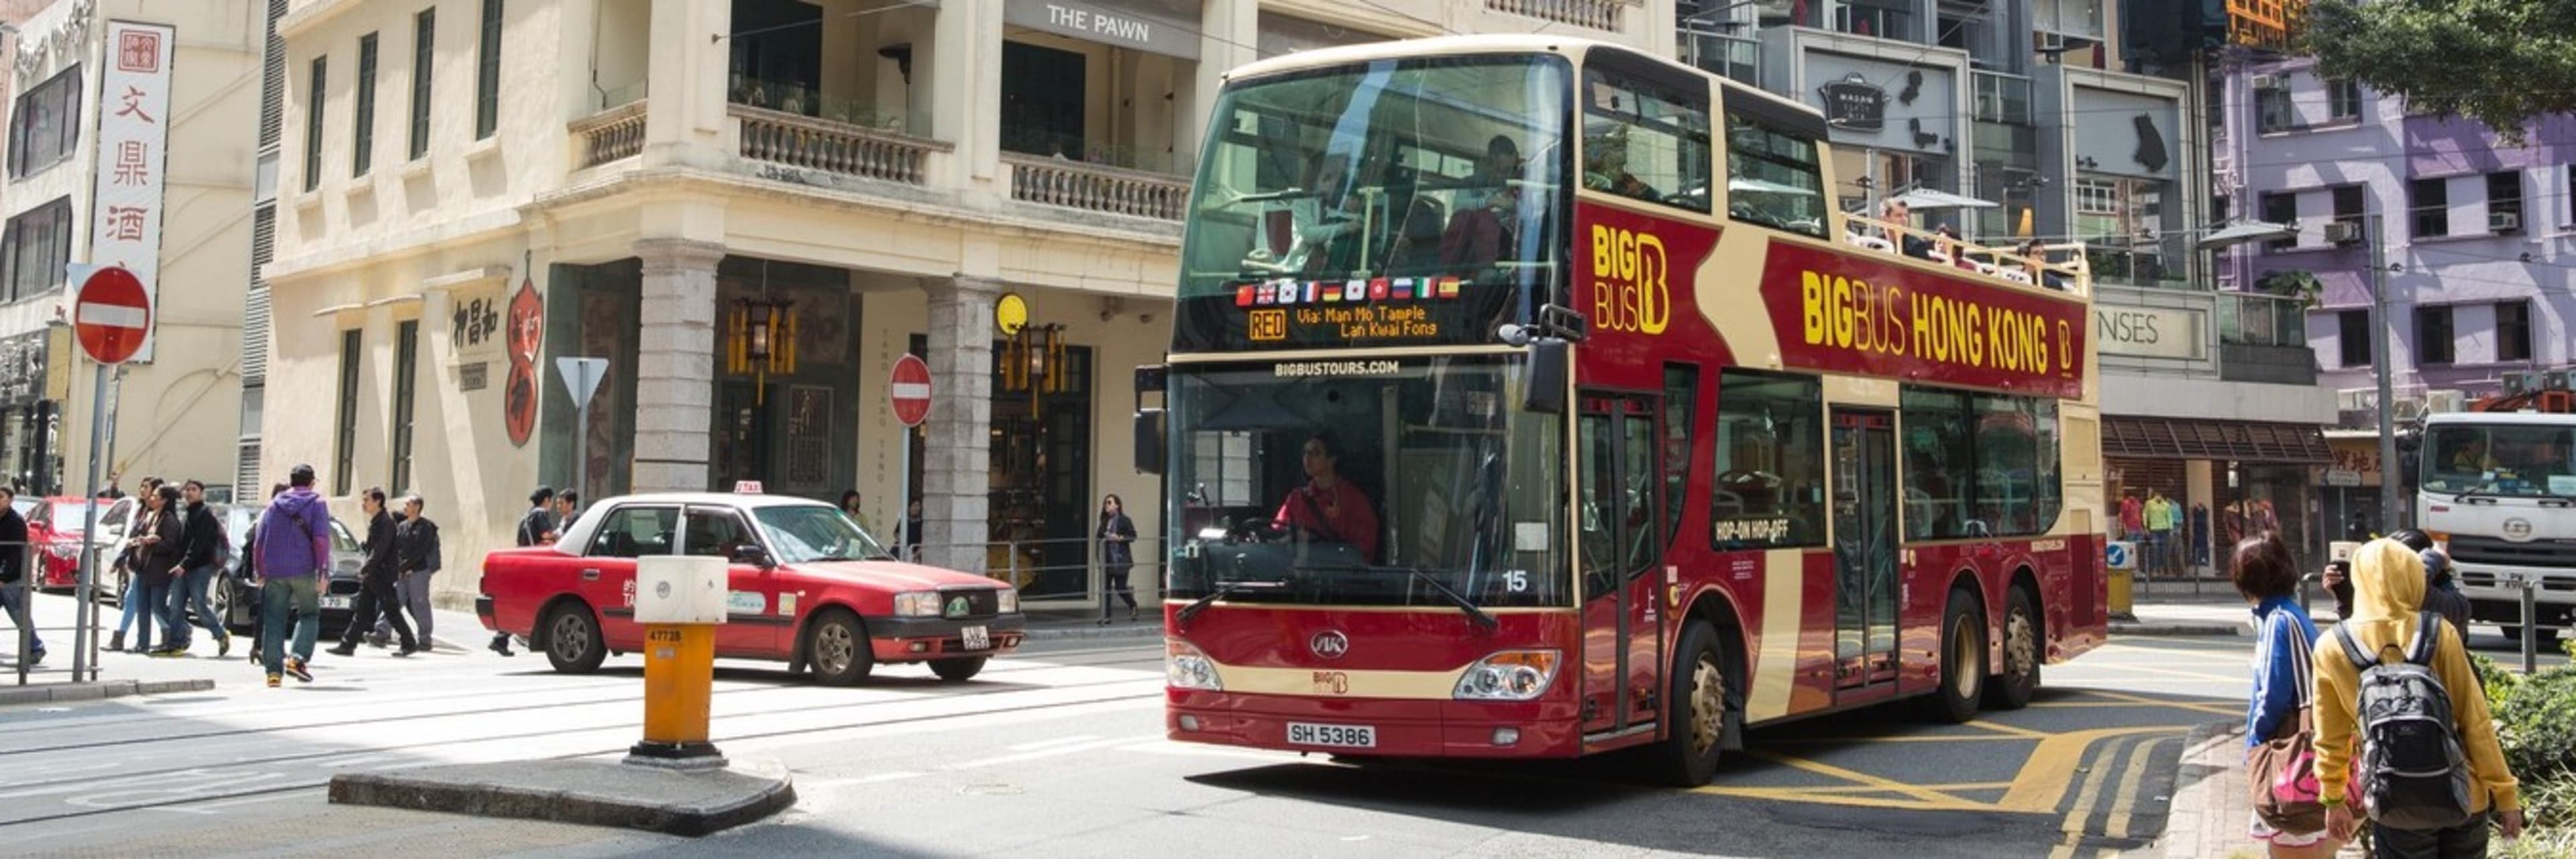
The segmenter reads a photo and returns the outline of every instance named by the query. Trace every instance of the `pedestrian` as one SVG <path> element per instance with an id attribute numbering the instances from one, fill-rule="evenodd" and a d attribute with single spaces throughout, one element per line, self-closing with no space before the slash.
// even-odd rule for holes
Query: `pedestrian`
<path id="1" fill-rule="evenodd" d="M 2465 638 L 2472 620 L 2473 604 L 2465 595 L 2459 592 L 2450 560 L 2446 553 L 2434 544 L 2429 534 L 2409 527 L 2390 534 L 2389 538 L 2416 552 L 2426 572 L 2427 582 L 2422 608 L 2442 616 Z"/>
<path id="2" fill-rule="evenodd" d="M 32 552 L 27 521 L 13 508 L 17 491 L 12 487 L 0 486 L 0 612 L 5 614 L 19 634 L 11 637 L 23 639 L 24 644 L 10 649 L 19 651 L 25 664 L 41 664 L 46 652 L 40 636 L 36 634 L 29 609 L 25 574 Z"/>
<path id="3" fill-rule="evenodd" d="M 921 560 L 922 529 L 924 520 L 922 499 L 914 498 L 908 502 L 902 537 L 902 560 L 918 564 Z"/>
<path id="4" fill-rule="evenodd" d="M 265 601 L 261 596 L 264 588 L 256 550 L 260 537 L 259 517 L 254 516 L 240 545 L 242 549 L 242 578 L 252 596 L 249 602 L 252 636 L 249 659 L 253 664 L 264 664 L 263 652 L 261 644 L 265 625 Z M 272 484 L 268 497 L 271 504 L 290 488 L 288 483 L 281 481 Z"/>
<path id="5" fill-rule="evenodd" d="M 106 649 L 113 651 L 124 651 L 127 635 L 144 609 L 139 591 L 140 579 L 133 571 L 134 547 L 130 539 L 109 566 L 120 573 L 123 586 L 120 592 L 120 622 Z M 144 507 L 157 492 L 160 480 L 157 476 L 146 476 L 140 484 L 143 490 L 134 508 L 127 512 L 127 535 L 138 534 L 137 525 Z M 139 644 L 137 650 L 149 649 L 147 636 Z M 101 510 L 101 520 L 105 518 L 107 510 Z M 124 495 L 118 491 L 116 498 L 121 499 Z M 115 489 L 111 480 L 110 491 Z"/>
<path id="6" fill-rule="evenodd" d="M 132 578 L 142 617 L 137 633 L 138 650 L 152 656 L 174 656 L 181 652 L 171 647 L 179 637 L 178 622 L 168 610 L 169 596 L 174 587 L 185 543 L 184 521 L 178 507 L 182 492 L 176 486 L 162 485 L 142 498 L 145 508 L 129 531 Z M 157 622 L 163 633 L 163 646 L 155 648 L 152 633 Z"/>
<path id="7" fill-rule="evenodd" d="M 567 530 L 578 518 L 579 510 L 579 494 L 572 490 L 562 490 L 555 495 L 554 529 L 546 541 L 550 543 L 560 539 L 563 531 Z"/>
<path id="8" fill-rule="evenodd" d="M 868 533 L 872 538 L 876 535 L 872 524 L 864 513 L 861 493 L 854 489 L 849 489 L 842 494 L 838 505 L 840 510 L 857 524 L 863 532 Z"/>
<path id="9" fill-rule="evenodd" d="M 2363 545 L 2351 559 L 2355 614 L 2315 644 L 2315 772 L 2331 838 L 2347 841 L 2357 834 L 2363 814 L 2370 818 L 2372 842 L 2378 857 L 2481 857 L 2486 855 L 2490 817 L 2505 839 L 2519 838 L 2523 824 L 2517 781 L 2503 759 L 2487 700 L 2457 630 L 2420 609 L 2428 582 L 2418 552 L 2397 541 L 2383 538 Z M 2452 803 L 2465 822 L 2426 830 L 2389 825 L 2393 811 L 2416 817 L 2434 806 L 2423 801 L 2428 793 Z M 2393 716 L 2445 713 L 2450 723 L 2443 732 L 2403 732 Z M 2431 757 L 2448 763 L 2421 772 L 2432 760 L 2397 768 L 2390 761 L 2412 758 L 2423 749 L 2419 738 L 2431 745 Z M 2426 774 L 2450 783 L 2432 791 L 2396 793 L 2391 786 L 2415 787 Z M 2369 692 L 2381 707 L 2362 708 L 2364 671 L 2373 676 Z M 2358 781 L 2363 797 L 2348 796 L 2347 778 Z M 2364 797 L 2374 806 L 2358 813 L 2349 806 Z M 2352 753 L 2370 740 L 2358 761 Z"/>
<path id="10" fill-rule="evenodd" d="M 309 663 L 319 631 L 319 589 L 326 581 L 330 562 L 330 518 L 322 498 L 312 490 L 316 477 L 312 466 L 299 464 L 290 471 L 288 490 L 272 499 L 257 525 L 258 541 L 254 546 L 254 562 L 263 580 L 261 648 L 269 687 L 279 686 L 282 673 L 310 683 Z M 293 643 L 290 657 L 288 635 L 291 628 Z"/>
<path id="11" fill-rule="evenodd" d="M 1133 522 L 1124 512 L 1122 499 L 1114 493 L 1104 496 L 1095 533 L 1100 545 L 1100 557 L 1103 573 L 1102 612 L 1098 623 L 1105 626 L 1111 622 L 1112 596 L 1122 599 L 1133 622 L 1137 616 L 1137 602 L 1129 585 L 1129 577 L 1133 565 L 1132 544 L 1138 535 Z"/>
<path id="12" fill-rule="evenodd" d="M 431 577 L 441 569 L 442 557 L 437 525 L 424 517 L 425 503 L 417 494 L 401 500 L 403 519 L 396 527 L 395 537 L 399 592 L 404 607 L 408 612 L 424 650 L 434 647 Z"/>
<path id="13" fill-rule="evenodd" d="M 370 487 L 362 493 L 362 510 L 369 518 L 364 545 L 361 572 L 361 590 L 353 603 L 353 613 L 339 646 L 329 652 L 344 657 L 353 656 L 360 641 L 380 618 L 387 620 L 400 640 L 400 649 L 393 655 L 408 658 L 421 650 L 408 621 L 403 617 L 396 586 L 398 571 L 395 542 L 395 522 L 386 507 L 388 497 L 381 487 Z"/>
<path id="14" fill-rule="evenodd" d="M 222 566 L 225 541 L 220 522 L 205 501 L 205 488 L 201 480 L 184 481 L 179 519 L 183 525 L 178 572 L 168 596 L 167 610 L 171 621 L 171 639 L 163 651 L 172 656 L 184 653 L 192 646 L 190 614 L 211 634 L 218 646 L 218 658 L 228 656 L 231 644 L 228 631 L 213 609 L 208 593 Z"/>
<path id="15" fill-rule="evenodd" d="M 2270 788 L 2282 768 L 2307 765 L 2292 743 L 2313 740 L 2310 655 L 2319 633 L 2297 600 L 2298 574 L 2286 546 L 2270 535 L 2249 538 L 2234 546 L 2230 576 L 2239 594 L 2252 604 L 2258 632 L 2252 694 L 2249 700 L 2245 738 L 2248 749 L 2248 774 L 2265 788 L 2262 795 L 2285 801 L 2275 811 L 2288 811 L 2291 799 L 2300 801 L 2299 826 L 2277 825 L 2263 815 L 2260 802 L 2249 826 L 2249 836 L 2269 845 L 2269 855 L 2278 859 L 2324 859 L 2333 855 L 2340 843 L 2327 835 L 2322 810 L 2314 797 L 2282 797 Z"/>
<path id="16" fill-rule="evenodd" d="M 528 496 L 532 508 L 524 514 L 517 527 L 516 546 L 527 547 L 550 544 L 557 536 L 557 526 L 553 505 L 556 493 L 551 487 L 540 485 Z M 510 645 L 511 635 L 505 631 L 496 631 L 488 648 L 505 657 L 516 656 Z"/>

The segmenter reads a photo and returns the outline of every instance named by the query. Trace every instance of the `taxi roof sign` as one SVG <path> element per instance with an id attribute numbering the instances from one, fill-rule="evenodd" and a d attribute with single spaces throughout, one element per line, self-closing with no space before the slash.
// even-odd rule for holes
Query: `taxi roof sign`
<path id="1" fill-rule="evenodd" d="M 736 482 L 733 489 L 734 494 L 741 494 L 754 495 L 763 494 L 763 487 L 761 481 L 751 480 L 742 480 Z"/>

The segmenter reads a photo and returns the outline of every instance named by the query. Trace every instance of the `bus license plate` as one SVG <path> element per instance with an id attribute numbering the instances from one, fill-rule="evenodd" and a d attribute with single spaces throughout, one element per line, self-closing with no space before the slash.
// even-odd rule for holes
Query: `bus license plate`
<path id="1" fill-rule="evenodd" d="M 1304 745 L 1349 748 L 1374 748 L 1376 744 L 1373 726 L 1349 726 L 1290 722 L 1287 726 L 1287 742 L 1293 745 Z"/>
<path id="2" fill-rule="evenodd" d="M 966 650 L 986 650 L 992 647 L 988 626 L 968 626 L 961 629 L 962 648 Z"/>

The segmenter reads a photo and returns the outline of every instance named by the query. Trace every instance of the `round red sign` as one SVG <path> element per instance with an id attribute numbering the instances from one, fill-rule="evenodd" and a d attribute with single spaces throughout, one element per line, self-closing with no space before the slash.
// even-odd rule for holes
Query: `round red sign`
<path id="1" fill-rule="evenodd" d="M 121 266 L 109 266 L 95 270 L 84 283 L 75 302 L 73 320 L 78 341 L 87 355 L 101 364 L 116 364 L 131 359 L 144 343 L 151 329 L 151 308 L 142 283 L 133 273 Z"/>
<path id="2" fill-rule="evenodd" d="M 906 427 L 918 426 L 926 417 L 929 410 L 932 387 L 929 368 L 919 357 L 907 354 L 897 360 L 890 375 L 889 402 L 895 416 Z"/>

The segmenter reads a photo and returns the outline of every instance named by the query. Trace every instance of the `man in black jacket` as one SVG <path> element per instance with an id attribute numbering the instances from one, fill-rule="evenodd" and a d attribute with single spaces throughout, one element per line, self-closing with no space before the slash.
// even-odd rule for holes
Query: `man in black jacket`
<path id="1" fill-rule="evenodd" d="M 14 509 L 15 489 L 0 484 L 0 608 L 25 639 L 24 658 L 29 665 L 41 662 L 46 652 L 40 638 L 35 633 L 28 609 L 25 573 L 30 552 L 28 523 Z M 12 640 L 3 649 L 18 653 L 19 642 Z"/>
<path id="2" fill-rule="evenodd" d="M 208 598 L 209 588 L 220 573 L 222 544 L 221 524 L 205 501 L 205 488 L 201 481 L 189 480 L 183 484 L 182 542 L 179 579 L 174 582 L 168 598 L 168 615 L 171 621 L 171 638 L 166 649 L 173 656 L 190 648 L 191 627 L 189 621 L 192 607 L 196 624 L 207 629 L 218 644 L 218 658 L 229 655 L 230 636 Z"/>
<path id="3" fill-rule="evenodd" d="M 431 576 L 441 568 L 441 548 L 436 524 L 424 518 L 425 502 L 415 494 L 401 499 L 402 517 L 395 529 L 395 554 L 401 602 L 425 648 L 434 646 L 431 598 Z M 390 621 L 379 622 L 378 636 L 384 636 Z M 385 612 L 387 617 L 395 616 L 393 612 Z"/>
<path id="4" fill-rule="evenodd" d="M 397 603 L 399 596 L 395 591 L 397 569 L 394 522 L 386 507 L 386 494 L 380 487 L 371 487 L 364 491 L 362 509 L 369 519 L 361 569 L 361 590 L 354 601 L 352 617 L 344 631 L 340 645 L 329 652 L 344 657 L 353 656 L 360 640 L 372 629 L 380 616 L 390 615 L 389 622 L 400 640 L 401 648 L 395 655 L 407 657 L 423 651 Z"/>
<path id="5" fill-rule="evenodd" d="M 550 486 L 539 486 L 529 497 L 531 508 L 521 519 L 517 529 L 516 546 L 527 547 L 551 543 L 557 535 L 558 523 L 552 508 L 556 493 Z M 511 635 L 507 632 L 496 632 L 488 648 L 505 657 L 517 655 L 510 648 Z"/>

